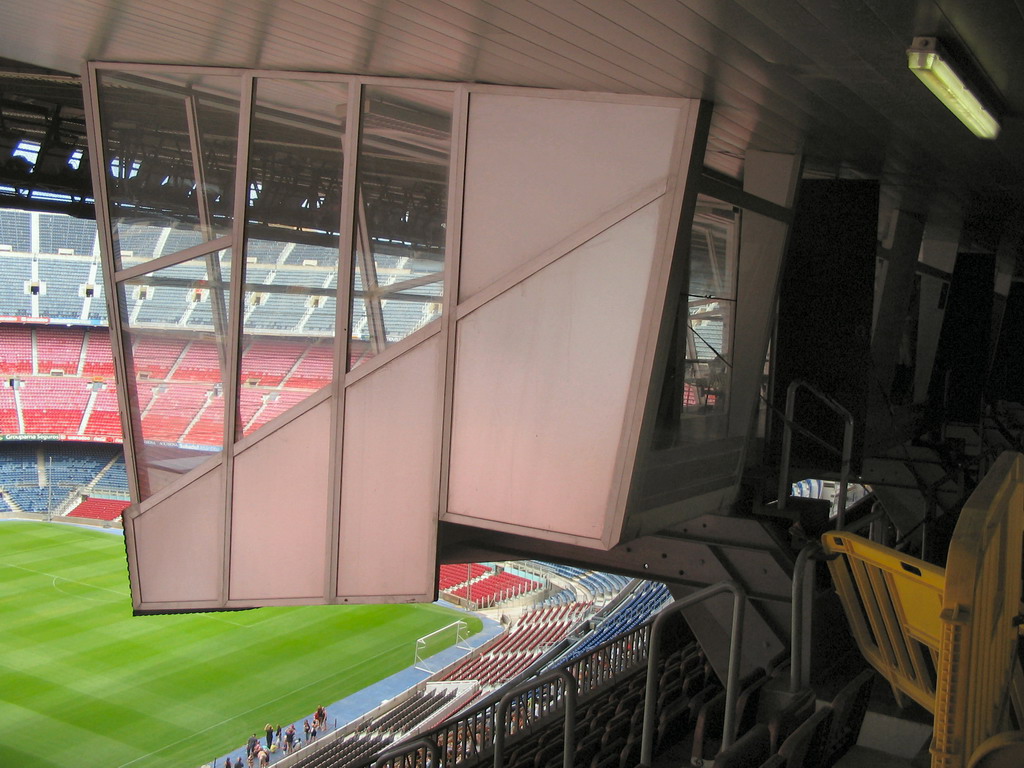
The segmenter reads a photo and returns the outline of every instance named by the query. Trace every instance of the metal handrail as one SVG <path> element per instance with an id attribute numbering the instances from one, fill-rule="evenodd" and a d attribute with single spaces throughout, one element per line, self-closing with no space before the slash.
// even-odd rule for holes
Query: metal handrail
<path id="1" fill-rule="evenodd" d="M 806 389 L 828 407 L 843 418 L 845 421 L 836 529 L 842 529 L 845 523 L 846 500 L 851 464 L 854 423 L 853 416 L 846 408 L 805 380 L 795 379 L 788 385 L 785 413 L 777 507 L 780 511 L 785 508 L 785 504 L 790 492 L 789 472 L 792 444 L 792 427 L 795 409 L 796 392 L 801 388 Z"/>
<path id="2" fill-rule="evenodd" d="M 725 711 L 722 742 L 722 748 L 730 746 L 735 738 L 735 714 L 738 686 L 743 620 L 747 593 L 734 581 L 726 581 L 709 586 L 666 606 L 658 615 L 652 625 L 649 645 L 645 703 L 641 748 L 640 763 L 643 768 L 649 768 L 652 760 L 657 690 L 656 676 L 660 650 L 660 631 L 668 617 L 677 613 L 683 609 L 725 592 L 733 592 L 733 613 L 726 687 Z"/>
<path id="3" fill-rule="evenodd" d="M 798 554 L 794 564 L 791 591 L 790 664 L 790 692 L 796 694 L 803 685 L 804 634 L 800 625 L 804 613 L 805 583 L 805 573 L 808 562 L 812 560 L 833 560 L 838 556 L 825 553 L 819 541 L 815 540 L 805 545 Z"/>
<path id="4" fill-rule="evenodd" d="M 527 693 L 545 684 L 559 679 L 563 681 L 566 701 L 563 717 L 564 723 L 563 768 L 572 768 L 575 749 L 575 737 L 577 690 L 577 680 L 564 669 L 555 669 L 530 680 L 506 693 L 498 703 L 494 717 L 494 768 L 502 768 L 504 759 L 505 733 L 505 715 L 512 700 L 523 693 Z"/>
<path id="5" fill-rule="evenodd" d="M 793 572 L 791 602 L 791 628 L 790 639 L 791 649 L 790 672 L 790 692 L 795 693 L 800 689 L 802 680 L 803 638 L 801 623 L 803 612 L 804 582 L 804 574 L 807 563 L 814 553 L 821 550 L 820 542 L 812 541 L 802 548 L 795 561 Z"/>

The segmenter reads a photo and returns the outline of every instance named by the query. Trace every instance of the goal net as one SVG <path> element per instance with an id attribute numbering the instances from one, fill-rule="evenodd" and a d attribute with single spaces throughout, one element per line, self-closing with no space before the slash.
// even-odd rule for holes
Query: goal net
<path id="1" fill-rule="evenodd" d="M 471 650 L 468 644 L 469 630 L 467 622 L 459 620 L 417 639 L 415 643 L 414 664 L 415 668 L 433 674 L 440 670 L 444 664 L 431 665 L 427 662 L 430 658 L 441 651 L 454 646 L 466 650 Z"/>

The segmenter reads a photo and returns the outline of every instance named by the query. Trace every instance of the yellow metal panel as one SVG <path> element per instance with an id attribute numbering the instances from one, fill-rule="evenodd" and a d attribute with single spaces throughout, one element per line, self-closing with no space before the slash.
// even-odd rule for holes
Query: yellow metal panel
<path id="1" fill-rule="evenodd" d="M 829 564 L 836 587 L 859 646 L 866 659 L 885 676 L 892 686 L 899 701 L 904 693 L 930 711 L 934 711 L 935 681 L 927 657 L 937 653 L 940 647 L 941 625 L 939 617 L 945 585 L 945 574 L 943 569 L 852 534 L 839 532 L 823 534 L 822 541 L 826 551 L 843 556 Z"/>
<path id="2" fill-rule="evenodd" d="M 1021 674 L 1015 658 L 1019 633 L 1015 620 L 1022 611 L 1022 555 L 1024 548 L 1024 455 L 1003 453 L 962 509 L 950 547 L 945 570 L 848 533 L 827 533 L 821 538 L 826 551 L 841 556 L 828 564 L 853 632 L 864 657 L 889 680 L 899 700 L 904 693 L 935 713 L 931 768 L 964 768 L 986 739 L 1010 727 L 1010 683 Z"/>
<path id="3" fill-rule="evenodd" d="M 1021 563 L 1024 540 L 1024 456 L 1008 452 L 1001 455 L 963 507 L 947 556 L 947 577 L 941 617 L 944 627 L 940 656 L 940 686 L 936 696 L 935 727 L 932 745 L 933 768 L 961 768 L 979 745 L 994 734 L 1009 728 L 1009 685 L 1014 672 L 1018 632 L 1013 620 L 1021 611 Z"/>

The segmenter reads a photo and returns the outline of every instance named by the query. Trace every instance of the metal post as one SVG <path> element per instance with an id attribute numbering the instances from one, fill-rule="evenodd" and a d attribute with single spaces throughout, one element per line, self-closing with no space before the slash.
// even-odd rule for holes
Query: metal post
<path id="1" fill-rule="evenodd" d="M 785 509 L 785 505 L 790 493 L 789 473 L 792 439 L 792 422 L 795 410 L 795 396 L 802 380 L 793 380 L 787 388 L 786 405 L 784 416 L 784 428 L 780 462 L 780 472 L 777 501 L 777 508 L 780 512 Z"/>
<path id="2" fill-rule="evenodd" d="M 414 741 L 408 742 L 386 751 L 381 754 L 374 763 L 374 768 L 382 768 L 385 762 L 400 755 L 404 756 L 415 749 L 425 748 L 429 754 L 431 760 L 430 764 L 436 768 L 440 767 L 440 751 L 437 744 L 425 738 L 421 738 Z"/>
<path id="3" fill-rule="evenodd" d="M 644 768 L 649 768 L 652 758 L 657 692 L 656 675 L 659 658 L 661 629 L 668 617 L 688 607 L 725 592 L 733 592 L 733 610 L 728 669 L 726 683 L 726 696 L 722 743 L 722 748 L 728 747 L 734 741 L 736 728 L 735 717 L 744 613 L 747 593 L 736 583 L 728 580 L 705 588 L 672 603 L 661 611 L 652 623 L 648 655 L 648 664 L 640 762 Z"/>
<path id="4" fill-rule="evenodd" d="M 854 423 L 852 415 L 844 410 L 843 414 L 845 421 L 839 495 L 837 514 L 836 529 L 841 530 L 845 524 L 845 515 L 847 500 L 847 496 L 852 456 Z"/>
<path id="5" fill-rule="evenodd" d="M 575 745 L 575 735 L 577 692 L 577 682 L 569 672 L 563 669 L 556 669 L 529 680 L 506 693 L 499 702 L 495 710 L 494 719 L 494 768 L 502 768 L 504 757 L 504 743 L 505 739 L 504 718 L 512 699 L 521 694 L 558 679 L 563 680 L 566 699 L 563 724 L 564 735 L 563 750 L 563 768 L 573 768 Z"/>
<path id="6" fill-rule="evenodd" d="M 803 547 L 796 558 L 793 571 L 791 599 L 791 626 L 790 693 L 796 693 L 802 686 L 803 636 L 801 624 L 803 613 L 803 606 L 805 574 L 806 566 L 812 554 L 821 548 L 817 541 L 813 541 Z"/>

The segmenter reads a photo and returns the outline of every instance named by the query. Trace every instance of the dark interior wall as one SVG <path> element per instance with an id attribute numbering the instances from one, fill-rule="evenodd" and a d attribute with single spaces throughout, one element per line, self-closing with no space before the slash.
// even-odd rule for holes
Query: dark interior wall
<path id="1" fill-rule="evenodd" d="M 854 468 L 858 469 L 862 450 L 872 363 L 870 344 L 880 187 L 876 181 L 844 180 L 806 180 L 801 183 L 784 269 L 779 301 L 778 340 L 774 354 L 774 406 L 780 414 L 785 408 L 787 386 L 795 379 L 806 380 L 847 409 L 854 417 Z M 843 444 L 843 423 L 841 418 L 805 393 L 798 398 L 796 413 L 798 423 L 837 449 Z M 796 436 L 793 443 L 793 465 L 835 471 L 839 470 L 839 456 L 808 439 Z M 771 441 L 777 454 L 781 444 L 782 420 L 776 417 Z"/>
<path id="2" fill-rule="evenodd" d="M 1006 302 L 992 368 L 987 385 L 987 396 L 992 400 L 1003 400 L 1020 403 L 1024 403 L 1024 283 L 1015 282 L 1011 286 Z"/>
<path id="3" fill-rule="evenodd" d="M 989 368 L 996 258 L 994 254 L 959 253 L 952 278 L 929 390 L 930 415 L 934 425 L 944 421 L 975 423 L 980 419 L 983 398 Z"/>

